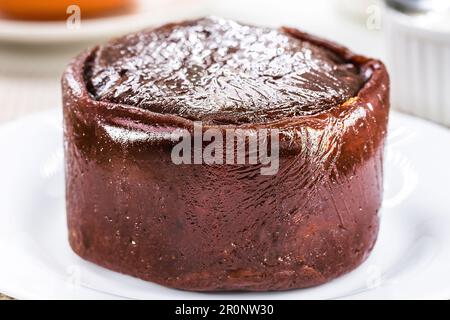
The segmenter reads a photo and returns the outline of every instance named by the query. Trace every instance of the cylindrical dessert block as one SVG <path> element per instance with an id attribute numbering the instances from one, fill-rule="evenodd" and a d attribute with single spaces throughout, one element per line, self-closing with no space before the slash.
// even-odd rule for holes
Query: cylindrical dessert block
<path id="1" fill-rule="evenodd" d="M 302 288 L 324 283 L 355 268 L 365 260 L 374 246 L 377 237 L 382 196 L 383 154 L 389 110 L 389 81 L 385 67 L 381 62 L 354 54 L 341 46 L 289 28 L 274 31 L 244 26 L 216 18 L 180 24 L 173 24 L 117 40 L 108 49 L 96 48 L 77 57 L 68 67 L 63 77 L 67 204 L 69 239 L 73 250 L 84 259 L 113 270 L 170 287 L 198 291 L 243 290 L 257 291 Z M 238 97 L 252 85 L 260 85 L 255 91 L 280 90 L 283 94 L 251 99 L 257 108 L 243 97 L 231 106 L 224 100 L 207 108 L 200 104 L 203 100 L 190 98 L 199 92 L 193 80 L 182 95 L 179 91 L 158 96 L 156 90 L 168 90 L 160 68 L 152 63 L 151 75 L 142 72 L 144 59 L 131 60 L 119 54 L 142 55 L 143 47 L 150 46 L 152 52 L 162 49 L 160 45 L 153 47 L 151 43 L 184 32 L 188 27 L 192 38 L 199 32 L 226 38 L 225 31 L 240 34 L 245 30 L 263 37 L 266 31 L 270 38 L 278 37 L 277 47 L 293 42 L 274 54 L 293 59 L 287 64 L 296 66 L 281 76 L 271 74 L 270 89 L 258 80 L 267 75 L 243 71 L 245 64 L 235 67 L 223 61 L 221 75 L 236 72 L 231 78 L 220 78 L 228 84 L 238 77 L 247 81 L 235 92 Z M 212 128 L 226 136 L 226 130 L 277 130 L 279 134 L 279 164 L 274 175 L 261 174 L 261 164 L 174 164 L 171 156 L 181 131 L 194 133 L 194 121 L 203 121 L 203 131 Z M 228 50 L 227 60 L 241 61 L 246 44 L 221 41 L 217 51 L 223 46 Z M 189 53 L 177 70 L 163 76 L 174 83 L 193 64 L 185 61 L 193 56 Z M 210 81 L 218 81 L 216 70 L 200 61 L 196 66 L 208 71 Z M 287 108 L 279 103 L 294 98 L 304 104 L 294 113 L 295 104 Z M 102 78 L 106 63 L 114 64 L 122 59 L 121 69 L 107 69 L 108 78 Z M 215 97 L 235 98 L 225 85 Z M 169 56 L 177 51 L 168 42 L 160 54 Z M 150 93 L 143 101 L 137 92 L 143 88 Z M 227 30 L 214 35 L 217 23 Z M 210 85 L 201 84 L 205 92 L 211 96 Z M 285 53 L 298 48 L 302 55 Z M 138 71 L 129 65 L 140 60 Z M 133 71 L 129 74 L 122 70 L 124 65 Z M 266 57 L 266 46 L 259 57 Z M 206 55 L 218 58 L 209 50 Z M 137 73 L 141 82 L 134 81 Z"/>

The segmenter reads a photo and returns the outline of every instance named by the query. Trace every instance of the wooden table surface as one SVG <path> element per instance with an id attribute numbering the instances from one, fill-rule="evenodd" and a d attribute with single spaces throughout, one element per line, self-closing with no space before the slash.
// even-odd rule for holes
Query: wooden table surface
<path id="1" fill-rule="evenodd" d="M 74 53 L 73 51 L 63 52 L 59 55 L 55 53 L 46 56 L 47 50 L 53 50 L 39 47 L 33 47 L 22 45 L 12 45 L 0 44 L 0 123 L 11 121 L 28 114 L 50 108 L 54 108 L 61 105 L 60 98 L 60 75 L 66 63 Z"/>

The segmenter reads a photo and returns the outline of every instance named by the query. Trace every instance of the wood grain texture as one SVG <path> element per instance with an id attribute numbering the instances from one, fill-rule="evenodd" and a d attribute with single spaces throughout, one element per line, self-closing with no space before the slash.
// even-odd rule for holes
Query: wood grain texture
<path id="1" fill-rule="evenodd" d="M 4 295 L 0 293 L 0 300 L 14 300 L 14 299 L 8 296 Z"/>

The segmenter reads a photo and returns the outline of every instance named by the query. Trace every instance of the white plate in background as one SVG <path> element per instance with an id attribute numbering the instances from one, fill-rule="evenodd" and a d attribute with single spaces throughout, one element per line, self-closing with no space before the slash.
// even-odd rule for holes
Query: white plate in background
<path id="1" fill-rule="evenodd" d="M 168 22 L 209 15 L 215 15 L 237 20 L 246 23 L 265 26 L 278 27 L 285 25 L 297 28 L 335 41 L 351 47 L 356 52 L 379 58 L 384 56 L 381 28 L 368 27 L 365 20 L 369 21 L 371 17 L 378 14 L 366 9 L 366 18 L 353 19 L 351 15 L 345 14 L 345 6 L 343 1 L 363 1 L 357 0 L 248 0 L 135 0 L 141 5 L 136 13 L 107 18 L 82 20 L 81 29 L 77 30 L 67 30 L 66 22 L 48 23 L 43 23 L 16 21 L 0 19 L 0 43 L 6 41 L 22 44 L 34 44 L 38 43 L 58 45 L 68 43 L 88 42 L 93 43 L 133 31 Z M 357 6 L 361 10 L 362 4 Z"/>
<path id="2" fill-rule="evenodd" d="M 308 289 L 265 293 L 199 293 L 174 290 L 104 269 L 81 259 L 72 252 L 68 244 L 65 213 L 61 117 L 60 110 L 51 110 L 0 127 L 0 291 L 13 297 L 21 299 L 340 299 L 404 299 L 450 299 L 450 211 L 449 207 L 450 161 L 450 131 L 428 122 L 397 113 L 392 113 L 385 169 L 386 174 L 384 207 L 381 212 L 381 228 L 378 242 L 372 254 L 366 262 L 354 271 L 324 285 Z"/>
<path id="3" fill-rule="evenodd" d="M 106 38 L 138 30 L 154 25 L 163 23 L 169 20 L 176 20 L 205 14 L 205 0 L 137 0 L 136 9 L 131 13 L 109 17 L 86 19 L 81 20 L 80 28 L 76 29 L 68 29 L 66 21 L 46 22 L 20 21 L 21 20 L 0 19 L 0 41 L 6 41 L 16 43 L 63 43 L 72 42 L 89 41 Z"/>

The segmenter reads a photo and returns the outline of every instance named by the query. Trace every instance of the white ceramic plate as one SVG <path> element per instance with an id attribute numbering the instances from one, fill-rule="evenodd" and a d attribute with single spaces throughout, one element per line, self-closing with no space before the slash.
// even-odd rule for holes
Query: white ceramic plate
<path id="1" fill-rule="evenodd" d="M 35 22 L 0 19 L 0 40 L 5 41 L 24 43 L 48 43 L 88 41 L 115 36 L 138 30 L 170 20 L 176 20 L 204 14 L 204 0 L 137 0 L 136 8 L 133 13 L 117 16 L 94 19 L 81 19 L 80 28 L 68 28 L 66 21 L 56 22 Z"/>
<path id="2" fill-rule="evenodd" d="M 68 246 L 64 202 L 64 193 L 61 115 L 59 110 L 52 110 L 0 127 L 0 291 L 19 299 L 115 299 L 119 298 L 138 299 L 284 299 L 383 298 L 450 299 L 450 223 L 449 194 L 450 172 L 450 130 L 415 118 L 396 113 L 392 113 L 386 162 L 385 198 L 382 213 L 382 224 L 378 242 L 370 258 L 356 270 L 327 284 L 314 288 L 275 293 L 194 293 L 170 289 L 113 272 L 84 261 L 75 255 Z"/>

